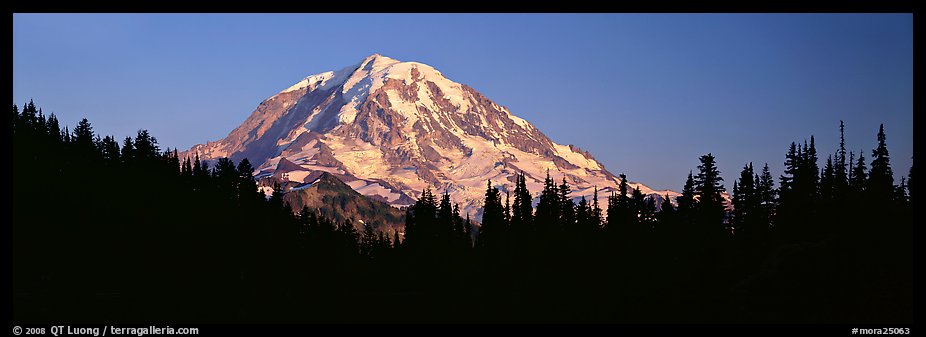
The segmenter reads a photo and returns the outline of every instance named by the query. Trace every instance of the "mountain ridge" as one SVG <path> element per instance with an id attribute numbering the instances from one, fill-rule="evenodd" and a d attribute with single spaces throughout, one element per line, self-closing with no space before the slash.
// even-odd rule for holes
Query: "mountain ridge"
<path id="1" fill-rule="evenodd" d="M 301 211 L 305 206 L 318 215 L 332 220 L 336 223 L 351 222 L 357 230 L 361 231 L 364 224 L 372 226 L 379 231 L 390 233 L 401 229 L 404 225 L 404 211 L 394 207 L 382 201 L 362 195 L 333 174 L 326 172 L 321 172 L 308 183 L 284 182 L 280 187 L 286 192 L 282 199 L 296 211 Z"/>

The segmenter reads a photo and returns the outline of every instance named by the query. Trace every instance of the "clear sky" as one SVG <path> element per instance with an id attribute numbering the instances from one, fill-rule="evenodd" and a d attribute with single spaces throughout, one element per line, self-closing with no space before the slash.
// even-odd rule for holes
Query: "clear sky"
<path id="1" fill-rule="evenodd" d="M 532 123 L 556 142 L 586 148 L 612 172 L 660 189 L 680 190 L 689 170 L 696 170 L 699 155 L 713 152 L 729 190 L 744 163 L 769 164 L 774 176 L 780 176 L 788 144 L 815 136 L 822 167 L 826 156 L 837 149 L 839 119 L 846 121 L 847 148 L 870 158 L 879 124 L 884 123 L 896 180 L 907 175 L 913 156 L 912 63 L 912 14 L 312 14 L 13 14 L 13 103 L 20 105 L 33 97 L 37 105 L 72 127 L 82 116 L 90 119 L 96 131 L 122 138 L 144 127 L 165 147 L 187 149 L 195 144 L 222 139 L 264 100 L 308 75 L 349 66 L 374 53 L 405 61 L 416 61 L 432 65 L 453 81 L 467 84 Z"/>

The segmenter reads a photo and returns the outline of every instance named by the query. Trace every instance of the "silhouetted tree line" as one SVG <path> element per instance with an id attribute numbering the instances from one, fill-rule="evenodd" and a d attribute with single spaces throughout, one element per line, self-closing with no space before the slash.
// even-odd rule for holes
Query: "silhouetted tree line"
<path id="1" fill-rule="evenodd" d="M 775 181 L 766 165 L 757 173 L 749 162 L 734 182 L 729 200 L 713 154 L 702 155 L 697 170 L 690 172 L 674 204 L 667 194 L 660 203 L 628 185 L 628 178 L 621 173 L 619 189 L 607 196 L 607 212 L 599 206 L 597 187 L 592 198 L 573 201 L 566 177 L 558 183 L 548 172 L 535 206 L 524 172 L 517 175 L 513 191 L 502 191 L 487 182 L 481 225 L 476 225 L 445 192 L 437 196 L 428 188 L 406 212 L 404 235 L 377 231 L 370 223 L 357 228 L 350 220 L 337 223 L 308 209 L 289 210 L 278 187 L 268 199 L 257 189 L 250 162 L 219 159 L 213 166 L 197 157 L 180 159 L 176 150 L 162 150 L 145 129 L 119 143 L 112 136 L 99 137 L 85 118 L 71 132 L 31 103 L 13 108 L 14 170 L 14 317 L 21 322 L 69 321 L 172 322 L 863 322 L 912 322 L 912 166 L 906 179 L 895 185 L 882 125 L 870 161 L 845 149 L 845 139 L 820 169 L 814 140 L 791 144 L 785 157 L 785 172 Z"/>
<path id="2" fill-rule="evenodd" d="M 415 258 L 433 261 L 429 268 L 419 268 L 418 273 L 432 274 L 439 269 L 441 278 L 424 280 L 419 288 L 461 283 L 468 286 L 464 298 L 473 320 L 531 322 L 912 322 L 912 171 L 895 185 L 882 124 L 868 169 L 863 152 L 847 152 L 840 122 L 840 145 L 820 169 L 814 136 L 800 145 L 792 143 L 785 156 L 785 172 L 775 181 L 766 163 L 758 172 L 751 163 L 745 164 L 728 195 L 714 155 L 702 155 L 696 171 L 690 172 L 675 204 L 667 194 L 657 208 L 657 199 L 629 187 L 627 177 L 621 173 L 618 189 L 607 197 L 607 212 L 601 212 L 596 188 L 592 200 L 570 198 L 571 187 L 564 176 L 558 185 L 548 172 L 537 200 L 532 197 L 523 172 L 516 176 L 513 191 L 501 190 L 488 181 L 485 194 L 482 221 L 472 242 L 447 222 L 435 222 L 433 195 L 426 189 L 406 220 L 408 236 L 403 246 L 417 249 L 404 252 Z M 446 194 L 440 203 L 448 210 L 451 203 Z"/>
<path id="3" fill-rule="evenodd" d="M 11 129 L 13 136 L 13 231 L 15 316 L 23 322 L 100 322 L 228 322 L 331 321 L 351 318 L 324 305 L 348 307 L 338 301 L 363 285 L 371 259 L 392 243 L 384 234 L 358 233 L 350 222 L 336 223 L 305 210 L 294 213 L 283 201 L 279 189 L 268 199 L 259 191 L 252 175 L 254 168 L 246 159 L 237 164 L 224 157 L 211 164 L 196 157 L 179 159 L 176 149 L 160 149 L 157 139 L 144 130 L 119 142 L 114 137 L 95 134 L 90 122 L 83 118 L 73 130 L 61 126 L 54 114 L 47 116 L 30 101 L 21 108 L 13 106 Z"/>

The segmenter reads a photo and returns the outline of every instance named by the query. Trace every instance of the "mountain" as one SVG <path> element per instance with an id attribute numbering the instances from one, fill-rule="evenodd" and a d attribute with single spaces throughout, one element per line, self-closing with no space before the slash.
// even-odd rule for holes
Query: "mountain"
<path id="1" fill-rule="evenodd" d="M 419 62 L 404 62 L 375 54 L 352 66 L 309 76 L 260 103 L 256 110 L 224 139 L 194 146 L 181 156 L 197 154 L 209 161 L 226 156 L 236 161 L 247 158 L 258 167 L 255 173 L 258 178 L 271 176 L 299 183 L 314 181 L 322 171 L 330 173 L 361 194 L 398 206 L 410 205 L 425 187 L 430 187 L 438 194 L 447 191 L 465 212 L 479 219 L 487 180 L 504 192 L 514 189 L 515 173 L 524 171 L 529 191 L 538 197 L 547 171 L 559 184 L 564 175 L 573 189 L 571 196 L 591 198 L 595 186 L 599 188 L 599 203 L 606 208 L 606 197 L 621 181 L 590 154 L 573 145 L 562 145 L 554 142 L 527 121 L 516 116 L 469 86 L 451 81 L 435 68 Z M 628 182 L 630 186 L 660 199 L 667 193 L 672 199 L 679 194 L 668 190 L 656 191 L 640 183 Z"/>
<path id="2" fill-rule="evenodd" d="M 404 211 L 391 206 L 387 203 L 369 198 L 362 195 L 330 173 L 322 171 L 315 171 L 320 173 L 308 183 L 299 183 L 285 180 L 281 186 L 289 193 L 284 194 L 284 199 L 294 210 L 298 211 L 306 207 L 319 215 L 333 220 L 337 223 L 353 220 L 355 227 L 362 231 L 362 224 L 369 224 L 380 230 L 391 232 L 404 226 Z M 272 193 L 272 187 L 263 187 L 266 194 Z"/>

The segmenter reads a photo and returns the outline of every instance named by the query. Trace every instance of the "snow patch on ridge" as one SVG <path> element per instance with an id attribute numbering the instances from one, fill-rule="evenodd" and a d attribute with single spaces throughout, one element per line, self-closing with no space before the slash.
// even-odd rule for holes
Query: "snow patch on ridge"
<path id="1" fill-rule="evenodd" d="M 294 91 L 309 87 L 312 90 L 323 90 L 340 85 L 346 80 L 348 75 L 353 72 L 354 68 L 352 67 L 348 67 L 337 71 L 329 71 L 309 76 L 280 92 L 281 93 L 285 93 Z"/>

